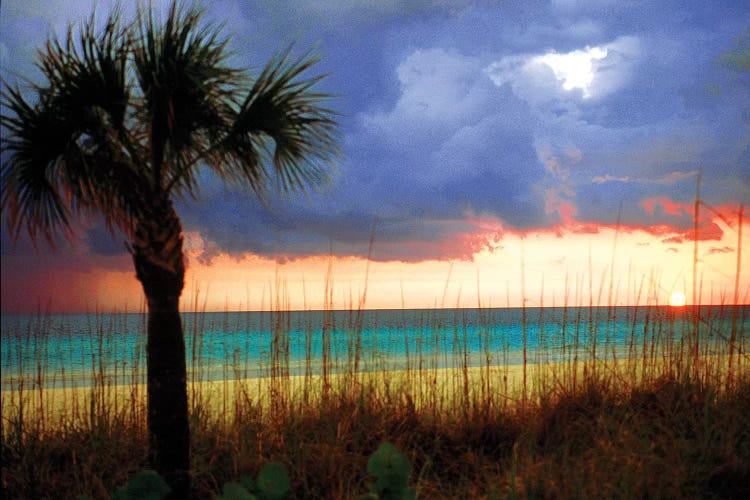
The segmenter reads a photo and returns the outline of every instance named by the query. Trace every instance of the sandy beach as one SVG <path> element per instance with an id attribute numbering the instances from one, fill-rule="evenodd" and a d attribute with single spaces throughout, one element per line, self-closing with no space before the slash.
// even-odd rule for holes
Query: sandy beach
<path id="1" fill-rule="evenodd" d="M 664 357 L 656 360 L 628 359 L 531 364 L 504 365 L 459 368 L 429 368 L 405 370 L 331 374 L 325 377 L 319 374 L 306 376 L 300 375 L 188 382 L 188 395 L 192 404 L 206 407 L 226 415 L 238 402 L 251 403 L 259 407 L 271 407 L 275 404 L 294 402 L 313 404 L 321 399 L 325 392 L 338 393 L 358 386 L 381 393 L 387 397 L 408 397 L 416 407 L 426 404 L 445 406 L 475 399 L 496 398 L 499 404 L 533 398 L 560 388 L 570 389 L 593 373 L 627 387 L 644 378 L 653 378 L 666 374 L 677 376 L 690 366 L 682 360 Z M 146 388 L 144 384 L 115 385 L 106 383 L 88 387 L 40 388 L 31 382 L 20 388 L 17 380 L 14 388 L 1 391 L 3 418 L 22 412 L 30 423 L 40 415 L 48 426 L 65 425 L 80 419 L 88 420 L 93 415 L 115 415 L 125 412 L 135 416 L 145 411 Z M 700 357 L 706 373 L 717 375 L 727 371 L 729 356 L 721 355 Z M 748 363 L 738 365 L 735 357 L 735 371 L 739 373 L 748 371 Z"/>

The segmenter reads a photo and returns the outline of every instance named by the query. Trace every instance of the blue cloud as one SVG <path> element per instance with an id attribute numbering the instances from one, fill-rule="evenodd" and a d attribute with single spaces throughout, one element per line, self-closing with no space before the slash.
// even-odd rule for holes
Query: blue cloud
<path id="1" fill-rule="evenodd" d="M 282 259 L 333 252 L 341 255 L 366 254 L 373 226 L 377 231 L 376 259 L 465 258 L 465 249 L 444 244 L 478 230 L 471 217 L 486 216 L 518 230 L 551 228 L 563 222 L 571 206 L 576 219 L 587 223 L 670 224 L 680 231 L 690 224 L 689 218 L 644 210 L 642 200 L 661 196 L 686 203 L 695 197 L 694 172 L 703 171 L 702 197 L 710 204 L 746 202 L 750 197 L 750 72 L 737 71 L 721 57 L 738 46 L 735 38 L 750 26 L 750 13 L 737 2 L 652 2 L 645 8 L 607 0 L 532 2 L 367 2 L 363 1 L 311 2 L 222 0 L 207 4 L 209 18 L 225 23 L 234 53 L 232 63 L 258 71 L 273 53 L 293 42 L 298 52 L 313 46 L 323 57 L 315 71 L 330 74 L 319 89 L 338 95 L 330 104 L 341 113 L 343 155 L 333 185 L 311 196 L 260 204 L 251 193 L 232 191 L 210 176 L 203 177 L 199 200 L 177 203 L 186 231 L 196 231 L 212 245 L 206 256 L 221 251 L 237 255 L 249 252 Z M 94 3 L 82 0 L 54 10 L 37 1 L 0 10 L 0 53 L 4 74 L 29 73 L 31 54 L 44 43 L 48 30 L 60 31 L 68 20 L 77 21 Z M 107 255 L 121 251 L 106 232 L 94 227 L 83 237 L 92 254 Z M 590 81 L 573 79 L 569 70 L 581 54 L 589 54 Z M 103 11 L 112 3 L 100 1 L 98 8 Z"/>

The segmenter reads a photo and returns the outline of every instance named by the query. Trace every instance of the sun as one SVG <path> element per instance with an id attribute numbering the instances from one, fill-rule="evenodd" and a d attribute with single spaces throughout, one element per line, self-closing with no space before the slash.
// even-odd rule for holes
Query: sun
<path id="1" fill-rule="evenodd" d="M 683 307 L 686 303 L 686 299 L 685 294 L 679 291 L 674 291 L 671 295 L 669 299 L 669 305 L 673 307 Z"/>

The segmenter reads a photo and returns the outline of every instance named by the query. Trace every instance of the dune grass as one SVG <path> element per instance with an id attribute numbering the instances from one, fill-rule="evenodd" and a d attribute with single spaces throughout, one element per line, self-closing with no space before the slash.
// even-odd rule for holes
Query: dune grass
<path id="1" fill-rule="evenodd" d="M 188 361 L 193 484 L 197 498 L 210 498 L 244 474 L 253 476 L 269 461 L 281 463 L 289 470 L 291 498 L 356 498 L 368 491 L 367 458 L 385 441 L 393 442 L 413 465 L 410 482 L 420 498 L 604 498 L 639 497 L 746 498 L 750 488 L 750 368 L 747 332 L 749 306 L 719 305 L 708 311 L 700 307 L 687 308 L 693 328 L 674 342 L 674 314 L 657 305 L 642 305 L 645 323 L 633 322 L 628 338 L 618 349 L 597 342 L 578 315 L 582 309 L 564 306 L 562 322 L 552 335 L 562 336 L 562 351 L 552 355 L 546 343 L 527 350 L 531 320 L 523 309 L 523 356 L 511 365 L 506 352 L 491 352 L 487 338 L 499 332 L 480 332 L 480 357 L 472 359 L 460 314 L 452 325 L 425 324 L 424 332 L 454 332 L 448 350 L 426 349 L 446 339 L 426 338 L 414 347 L 404 346 L 406 360 L 397 371 L 363 345 L 363 298 L 348 310 L 344 351 L 335 351 L 332 310 L 322 313 L 322 325 L 307 325 L 303 366 L 290 362 L 289 317 L 280 299 L 265 328 L 272 333 L 264 367 L 249 367 L 229 353 L 219 377 L 208 377 L 201 353 L 206 351 L 203 320 L 193 322 L 186 334 L 192 356 Z M 39 315 L 26 332 L 15 332 L 29 347 L 20 375 L 2 375 L 2 498 L 74 498 L 81 493 L 104 499 L 147 465 L 144 352 L 141 343 L 126 353 L 104 347 L 118 329 L 111 316 L 98 314 L 85 334 L 100 341 L 88 352 L 86 374 L 65 372 L 51 359 L 47 333 L 53 327 L 47 315 Z M 312 352 L 312 330 L 321 330 L 321 355 Z M 618 308 L 607 308 L 607 327 L 618 322 Z M 2 352 L 5 359 L 22 356 L 20 352 Z M 81 387 L 82 374 L 91 382 Z"/>

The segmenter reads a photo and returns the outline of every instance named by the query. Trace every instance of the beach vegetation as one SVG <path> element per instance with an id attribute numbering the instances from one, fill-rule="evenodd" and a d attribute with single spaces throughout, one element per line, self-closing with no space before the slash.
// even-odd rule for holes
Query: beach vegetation
<path id="1" fill-rule="evenodd" d="M 213 368 L 206 359 L 211 347 L 199 329 L 189 391 L 193 485 L 195 497 L 210 498 L 242 492 L 257 495 L 268 484 L 288 485 L 287 498 L 362 498 L 363 492 L 374 498 L 500 498 L 639 497 L 744 498 L 750 487 L 750 380 L 746 333 L 750 320 L 750 306 L 727 304 L 697 307 L 637 306 L 639 322 L 631 321 L 626 309 L 597 308 L 603 339 L 617 328 L 627 327 L 620 345 L 601 341 L 594 360 L 590 341 L 581 335 L 590 328 L 580 307 L 566 308 L 561 315 L 578 319 L 565 326 L 546 323 L 548 343 L 529 343 L 526 366 L 510 352 L 495 351 L 492 358 L 472 356 L 468 346 L 484 354 L 480 338 L 518 335 L 517 325 L 487 324 L 477 339 L 464 341 L 459 332 L 469 330 L 468 318 L 489 317 L 491 311 L 455 311 L 453 325 L 426 323 L 420 337 L 441 336 L 434 351 L 414 349 L 400 369 L 394 370 L 363 333 L 355 310 L 328 317 L 353 319 L 335 329 L 362 338 L 358 371 L 354 369 L 356 341 L 330 339 L 327 371 L 322 370 L 321 344 L 312 343 L 300 372 L 294 372 L 285 343 L 269 337 L 265 368 L 254 376 L 230 349 L 217 379 L 207 377 Z M 78 375 L 42 368 L 51 357 L 47 334 L 35 333 L 33 328 L 54 329 L 52 319 L 39 318 L 24 334 L 32 351 L 3 350 L 4 358 L 27 359 L 21 375 L 11 380 L 3 365 L 2 486 L 8 498 L 71 498 L 80 493 L 106 499 L 148 465 L 146 402 L 141 349 L 134 351 L 123 374 L 112 369 L 122 358 L 121 352 L 91 349 L 90 372 L 83 381 Z M 89 338 L 116 336 L 123 327 L 101 314 Z M 226 329 L 243 314 L 204 313 L 208 332 L 216 320 Z M 280 475 L 263 472 L 271 462 L 286 470 L 288 480 L 263 479 Z M 701 329 L 697 359 L 690 341 L 696 315 Z M 272 324 L 290 324 L 287 311 L 266 312 Z M 562 354 L 551 340 L 562 335 L 563 327 L 571 337 Z M 385 331 L 394 346 L 404 341 Z M 526 326 L 531 333 L 539 326 L 530 320 Z M 294 332 L 281 330 L 276 335 L 287 338 Z M 539 312 L 529 308 L 527 319 Z"/>
<path id="2" fill-rule="evenodd" d="M 200 8 L 174 1 L 162 23 L 149 7 L 140 9 L 134 20 L 124 21 L 119 9 L 109 15 L 101 27 L 93 14 L 77 31 L 70 27 L 64 39 L 51 38 L 38 54 L 36 64 L 46 81 L 22 88 L 5 84 L 2 93 L 3 116 L 2 208 L 14 238 L 24 229 L 35 242 L 41 235 L 53 246 L 60 234 L 72 237 L 72 221 L 79 215 L 101 214 L 114 235 L 125 238 L 146 298 L 148 311 L 147 372 L 149 450 L 153 466 L 168 482 L 175 498 L 186 498 L 190 490 L 189 430 L 184 337 L 179 308 L 185 273 L 182 226 L 174 204 L 175 198 L 188 199 L 198 196 L 202 177 L 206 172 L 260 196 L 272 185 L 285 194 L 324 184 L 336 146 L 334 114 L 320 103 L 328 97 L 312 89 L 321 77 L 307 77 L 317 58 L 309 54 L 295 59 L 287 49 L 271 60 L 255 79 L 228 64 L 227 40 L 221 37 L 220 29 L 203 22 Z"/>

